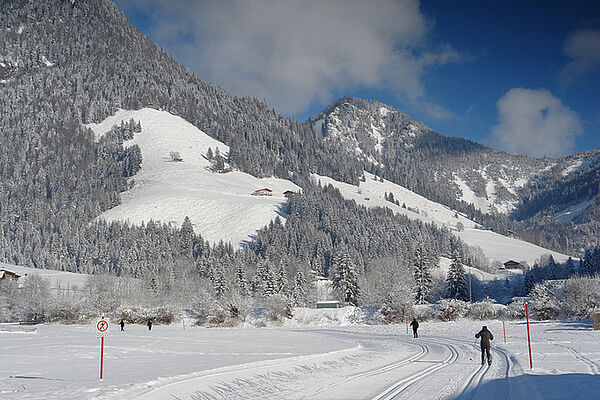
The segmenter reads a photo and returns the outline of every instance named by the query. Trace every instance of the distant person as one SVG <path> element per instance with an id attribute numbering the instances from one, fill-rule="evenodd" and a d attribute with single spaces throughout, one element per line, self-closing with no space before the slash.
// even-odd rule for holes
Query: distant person
<path id="1" fill-rule="evenodd" d="M 490 341 L 494 339 L 493 334 L 488 330 L 486 326 L 483 326 L 480 332 L 475 335 L 476 338 L 481 338 L 481 349 L 482 353 L 481 358 L 481 364 L 484 365 L 485 359 L 487 353 L 487 359 L 488 365 L 491 365 L 491 345 Z"/>
<path id="2" fill-rule="evenodd" d="M 413 336 L 414 338 L 418 338 L 418 334 L 417 332 L 419 325 L 419 324 L 416 319 L 417 318 L 414 318 L 410 325 L 412 328 L 413 332 Z"/>
<path id="3" fill-rule="evenodd" d="M 124 331 L 124 328 L 125 324 L 124 320 L 121 320 L 119 324 L 120 326 L 120 330 L 123 331 Z"/>
<path id="4" fill-rule="evenodd" d="M 147 324 L 148 330 L 151 331 L 152 327 L 152 322 L 150 319 Z"/>

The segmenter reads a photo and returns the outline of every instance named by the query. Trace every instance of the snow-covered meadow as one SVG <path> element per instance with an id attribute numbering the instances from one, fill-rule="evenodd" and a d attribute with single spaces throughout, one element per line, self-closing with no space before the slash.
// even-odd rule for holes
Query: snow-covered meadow
<path id="1" fill-rule="evenodd" d="M 133 177 L 135 184 L 131 189 L 121 194 L 121 204 L 103 213 L 100 217 L 110 221 L 117 220 L 140 224 L 152 220 L 167 223 L 171 222 L 180 227 L 186 215 L 190 218 L 195 231 L 213 244 L 222 240 L 237 246 L 250 240 L 257 230 L 268 224 L 277 216 L 285 218 L 279 211 L 285 200 L 284 191 L 300 191 L 298 187 L 288 180 L 273 178 L 260 179 L 242 172 L 215 173 L 211 171 L 211 163 L 207 157 L 208 148 L 215 152 L 217 148 L 222 155 L 227 156 L 229 149 L 227 145 L 212 138 L 185 120 L 166 111 L 145 108 L 137 111 L 122 110 L 98 124 L 88 124 L 98 139 L 114 126 L 133 119 L 141 123 L 142 131 L 135 134 L 133 139 L 125 142 L 124 146 L 139 145 L 142 155 L 141 170 Z M 272 196 L 252 196 L 253 192 L 266 187 L 274 192 Z M 170 152 L 178 152 L 182 160 L 176 163 L 170 159 Z"/>
<path id="2" fill-rule="evenodd" d="M 174 324 L 169 326 L 157 325 L 149 332 L 144 326 L 128 325 L 122 333 L 114 325 L 110 336 L 106 338 L 104 380 L 99 380 L 100 339 L 95 336 L 91 326 L 43 325 L 34 333 L 0 331 L 0 396 L 4 399 L 85 399 L 92 398 L 115 399 L 135 398 L 148 399 L 414 399 L 593 399 L 600 393 L 600 331 L 592 331 L 589 322 L 532 322 L 533 369 L 529 368 L 526 324 L 522 321 L 506 321 L 506 344 L 501 321 L 422 322 L 418 340 L 407 334 L 405 325 L 371 326 L 356 324 L 348 310 L 319 310 L 297 309 L 295 314 L 302 317 L 289 320 L 282 327 L 260 328 L 211 329 Z M 480 366 L 480 352 L 474 334 L 485 324 L 494 334 L 492 367 Z"/>

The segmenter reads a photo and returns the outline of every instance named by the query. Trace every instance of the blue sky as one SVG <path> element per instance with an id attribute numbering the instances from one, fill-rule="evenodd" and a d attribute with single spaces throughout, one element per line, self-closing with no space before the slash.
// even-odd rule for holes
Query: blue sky
<path id="1" fill-rule="evenodd" d="M 263 98 L 278 111 L 301 120 L 318 112 L 337 97 L 350 96 L 379 100 L 403 111 L 445 135 L 462 137 L 508 151 L 538 156 L 553 156 L 600 147 L 600 2 L 506 1 L 433 1 L 397 0 L 363 2 L 358 0 L 330 1 L 257 0 L 253 1 L 117 0 L 117 5 L 135 26 L 203 80 L 219 84 L 235 94 Z"/>

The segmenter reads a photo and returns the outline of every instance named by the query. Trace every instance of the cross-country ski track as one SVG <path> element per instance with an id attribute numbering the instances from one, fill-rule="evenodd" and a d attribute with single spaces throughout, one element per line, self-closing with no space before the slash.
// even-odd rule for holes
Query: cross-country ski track
<path id="1" fill-rule="evenodd" d="M 383 335 L 327 329 L 321 332 L 328 335 L 341 336 L 356 341 L 356 346 L 338 351 L 233 366 L 172 382 L 140 394 L 137 398 L 147 400 L 171 398 L 176 399 L 240 399 L 247 398 L 280 399 L 362 399 L 384 400 L 419 398 L 425 399 L 444 398 L 463 400 L 477 399 L 483 384 L 500 379 L 504 384 L 496 385 L 493 399 L 514 399 L 525 398 L 525 393 L 513 392 L 510 381 L 512 365 L 506 351 L 499 347 L 493 347 L 493 366 L 479 365 L 480 349 L 476 343 L 437 336 L 414 338 L 410 336 Z M 388 359 L 394 359 L 393 354 L 380 354 L 381 349 L 389 348 L 388 341 L 409 348 L 409 352 L 390 363 Z M 440 390 L 436 393 L 430 391 L 434 387 Z M 363 372 L 352 372 L 361 368 Z M 375 346 L 378 350 L 369 350 Z"/>

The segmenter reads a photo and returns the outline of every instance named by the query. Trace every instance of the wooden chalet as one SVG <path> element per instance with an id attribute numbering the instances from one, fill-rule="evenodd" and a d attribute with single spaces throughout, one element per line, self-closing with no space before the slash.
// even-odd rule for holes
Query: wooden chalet
<path id="1" fill-rule="evenodd" d="M 259 196 L 272 196 L 272 190 L 267 188 L 263 188 L 255 191 L 253 194 Z"/>
<path id="2" fill-rule="evenodd" d="M 513 260 L 510 260 L 504 263 L 504 268 L 507 269 L 523 269 L 523 265 Z"/>
<path id="3" fill-rule="evenodd" d="M 0 281 L 6 279 L 11 279 L 15 281 L 19 281 L 18 280 L 21 276 L 11 271 L 4 269 L 0 269 Z"/>

